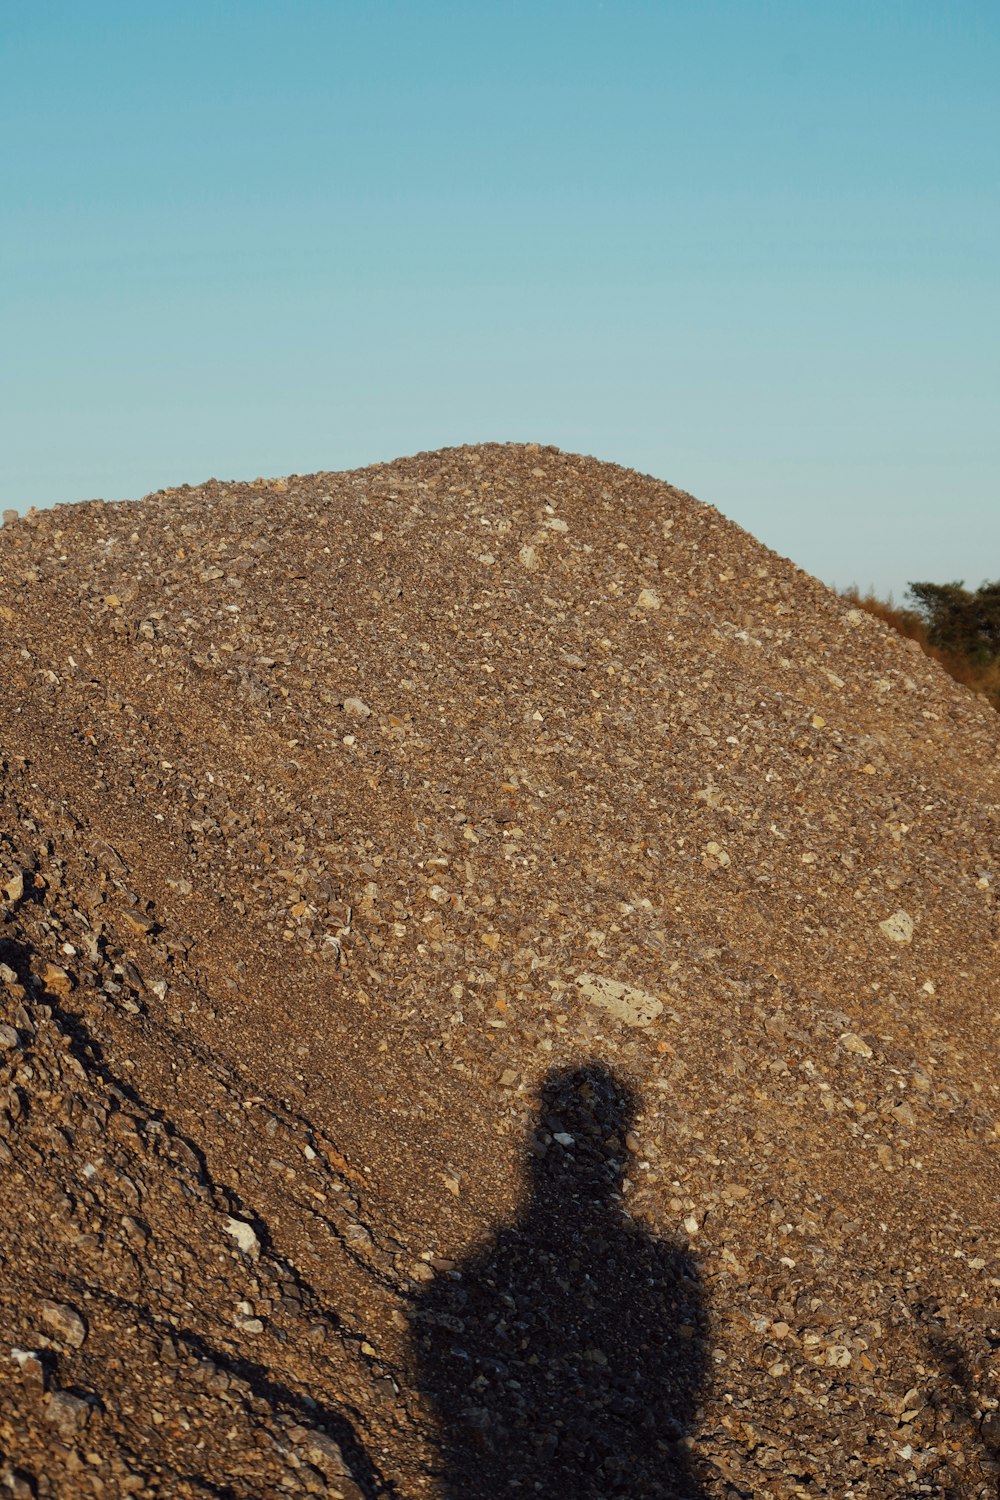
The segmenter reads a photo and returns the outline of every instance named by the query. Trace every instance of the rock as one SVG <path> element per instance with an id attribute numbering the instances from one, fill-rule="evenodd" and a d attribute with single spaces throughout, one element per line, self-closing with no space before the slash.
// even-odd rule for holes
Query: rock
<path id="1" fill-rule="evenodd" d="M 349 697 L 344 700 L 343 705 L 344 712 L 351 716 L 361 718 L 368 718 L 371 714 L 371 708 L 361 699 L 357 697 Z"/>
<path id="2" fill-rule="evenodd" d="M 129 1214 L 122 1217 L 122 1229 L 126 1237 L 135 1245 L 141 1248 L 147 1245 L 149 1238 L 149 1232 L 146 1226 Z"/>
<path id="3" fill-rule="evenodd" d="M 661 599 L 658 593 L 649 588 L 643 588 L 640 592 L 636 601 L 639 608 L 654 611 L 661 609 Z"/>
<path id="4" fill-rule="evenodd" d="M 15 903 L 22 899 L 24 892 L 24 876 L 20 871 L 7 880 L 3 887 L 4 893 L 8 902 Z"/>
<path id="5" fill-rule="evenodd" d="M 372 1248 L 372 1236 L 366 1227 L 358 1221 L 351 1219 L 346 1224 L 344 1228 L 344 1237 L 347 1244 L 358 1251 L 366 1251 Z"/>
<path id="6" fill-rule="evenodd" d="M 260 1241 L 252 1226 L 248 1223 L 230 1216 L 226 1216 L 223 1227 L 226 1233 L 232 1237 L 241 1251 L 252 1259 L 256 1259 L 260 1253 Z"/>
<path id="7" fill-rule="evenodd" d="M 839 1042 L 845 1051 L 867 1059 L 873 1057 L 872 1049 L 861 1037 L 854 1033 L 846 1032 L 839 1037 Z"/>
<path id="8" fill-rule="evenodd" d="M 49 962 L 44 967 L 40 976 L 43 984 L 50 993 L 65 999 L 72 991 L 73 983 L 69 974 L 62 966 Z"/>
<path id="9" fill-rule="evenodd" d="M 34 1477 L 22 1470 L 8 1468 L 0 1472 L 0 1477 L 10 1489 L 12 1500 L 33 1500 L 38 1493 Z M 16 518 L 16 512 L 4 512 L 5 518 L 12 515 Z"/>
<path id="10" fill-rule="evenodd" d="M 350 1476 L 350 1471 L 344 1460 L 340 1446 L 325 1432 L 317 1430 L 307 1430 L 301 1441 L 301 1445 L 308 1457 L 322 1469 L 324 1473 L 339 1476 Z"/>
<path id="11" fill-rule="evenodd" d="M 157 924 L 155 918 L 143 912 L 133 909 L 128 909 L 122 913 L 122 919 L 126 927 L 134 934 L 141 937 L 149 936 L 156 930 Z"/>
<path id="12" fill-rule="evenodd" d="M 10 1351 L 11 1360 L 18 1366 L 24 1378 L 34 1382 L 38 1386 L 44 1386 L 44 1368 L 40 1356 L 39 1351 L 22 1349 L 15 1346 Z"/>
<path id="13" fill-rule="evenodd" d="M 0 1049 L 5 1050 L 16 1050 L 20 1045 L 20 1039 L 15 1028 L 5 1023 L 0 1023 Z"/>
<path id="14" fill-rule="evenodd" d="M 663 1003 L 655 996 L 641 989 L 610 978 L 590 973 L 584 973 L 577 976 L 576 983 L 585 999 L 605 1010 L 618 1020 L 631 1027 L 648 1027 L 663 1010 Z"/>
<path id="15" fill-rule="evenodd" d="M 63 1437 L 72 1437 L 86 1425 L 90 1417 L 91 1409 L 87 1401 L 65 1390 L 56 1390 L 51 1394 L 45 1413 L 45 1420 L 56 1428 Z"/>
<path id="16" fill-rule="evenodd" d="M 87 1326 L 81 1315 L 70 1305 L 46 1301 L 42 1303 L 41 1313 L 43 1321 L 56 1335 L 64 1343 L 74 1348 L 81 1348 L 87 1337 Z"/>
<path id="17" fill-rule="evenodd" d="M 327 1491 L 330 1500 L 365 1500 L 365 1493 L 353 1479 L 346 1475 L 332 1478 L 329 1482 L 329 1487 Z"/>
<path id="18" fill-rule="evenodd" d="M 712 868 L 728 868 L 731 863 L 731 855 L 715 841 L 710 841 L 704 846 L 705 863 Z"/>
<path id="19" fill-rule="evenodd" d="M 900 909 L 886 919 L 879 923 L 880 930 L 895 943 L 906 944 L 911 942 L 914 930 L 914 924 L 910 914 Z"/>

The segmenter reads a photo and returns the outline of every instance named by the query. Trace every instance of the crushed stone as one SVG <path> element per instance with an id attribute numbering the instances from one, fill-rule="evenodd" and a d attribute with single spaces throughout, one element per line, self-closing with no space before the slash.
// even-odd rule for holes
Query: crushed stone
<path id="1" fill-rule="evenodd" d="M 482 1496 L 560 1492 L 577 1496 L 995 1497 L 1000 1449 L 1000 1086 L 997 1079 L 1000 718 L 915 649 L 687 494 L 634 472 L 541 446 L 485 445 L 425 454 L 356 472 L 180 487 L 131 503 L 89 503 L 5 518 L 0 539 L 0 1476 L 15 1496 Z"/>

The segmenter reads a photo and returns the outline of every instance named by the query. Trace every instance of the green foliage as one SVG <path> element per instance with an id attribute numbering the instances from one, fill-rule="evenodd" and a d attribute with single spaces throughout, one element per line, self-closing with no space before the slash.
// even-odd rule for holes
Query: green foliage
<path id="1" fill-rule="evenodd" d="M 919 582 L 909 584 L 908 594 L 914 600 L 926 626 L 929 643 L 945 652 L 963 658 L 975 667 L 987 667 L 1000 657 L 1000 581 L 984 584 L 974 592 L 967 591 L 961 582 L 942 584 Z"/>

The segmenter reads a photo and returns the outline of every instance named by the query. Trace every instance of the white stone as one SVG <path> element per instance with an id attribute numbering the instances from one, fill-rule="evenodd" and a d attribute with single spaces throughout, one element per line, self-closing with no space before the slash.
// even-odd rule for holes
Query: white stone
<path id="1" fill-rule="evenodd" d="M 223 1226 L 226 1233 L 234 1239 L 239 1249 L 244 1253 L 255 1259 L 259 1254 L 260 1248 L 260 1242 L 251 1225 L 243 1221 L 227 1216 Z"/>
<path id="2" fill-rule="evenodd" d="M 607 1011 L 614 1017 L 627 1025 L 635 1027 L 647 1027 L 661 1012 L 664 1006 L 658 998 L 650 993 L 610 978 L 585 972 L 577 977 L 576 983 L 585 999 Z"/>
<path id="3" fill-rule="evenodd" d="M 879 924 L 880 930 L 893 941 L 902 944 L 907 944 L 911 942 L 914 930 L 914 924 L 910 914 L 900 909 Z"/>

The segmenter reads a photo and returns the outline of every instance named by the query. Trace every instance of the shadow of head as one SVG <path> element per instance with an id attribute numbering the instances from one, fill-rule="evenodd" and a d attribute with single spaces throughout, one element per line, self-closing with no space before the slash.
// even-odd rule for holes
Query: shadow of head
<path id="1" fill-rule="evenodd" d="M 581 1067 L 551 1071 L 540 1089 L 536 1128 L 529 1145 L 528 1164 L 534 1190 L 562 1197 L 569 1194 L 579 1201 L 572 1206 L 585 1209 L 601 1207 L 609 1197 L 620 1198 L 627 1154 L 627 1143 L 638 1113 L 637 1100 L 631 1089 L 608 1069 L 595 1063 Z M 561 1205 L 568 1213 L 569 1201 Z"/>
<path id="2" fill-rule="evenodd" d="M 693 1422 L 705 1364 L 703 1300 L 698 1272 L 686 1249 L 653 1235 L 628 1217 L 625 1169 L 639 1102 L 629 1086 L 602 1064 L 552 1071 L 541 1086 L 527 1145 L 527 1190 L 521 1212 L 451 1272 L 439 1276 L 420 1293 L 412 1322 L 420 1381 L 439 1421 L 444 1493 L 451 1500 L 563 1494 L 584 1497 L 697 1497 L 685 1441 Z"/>

